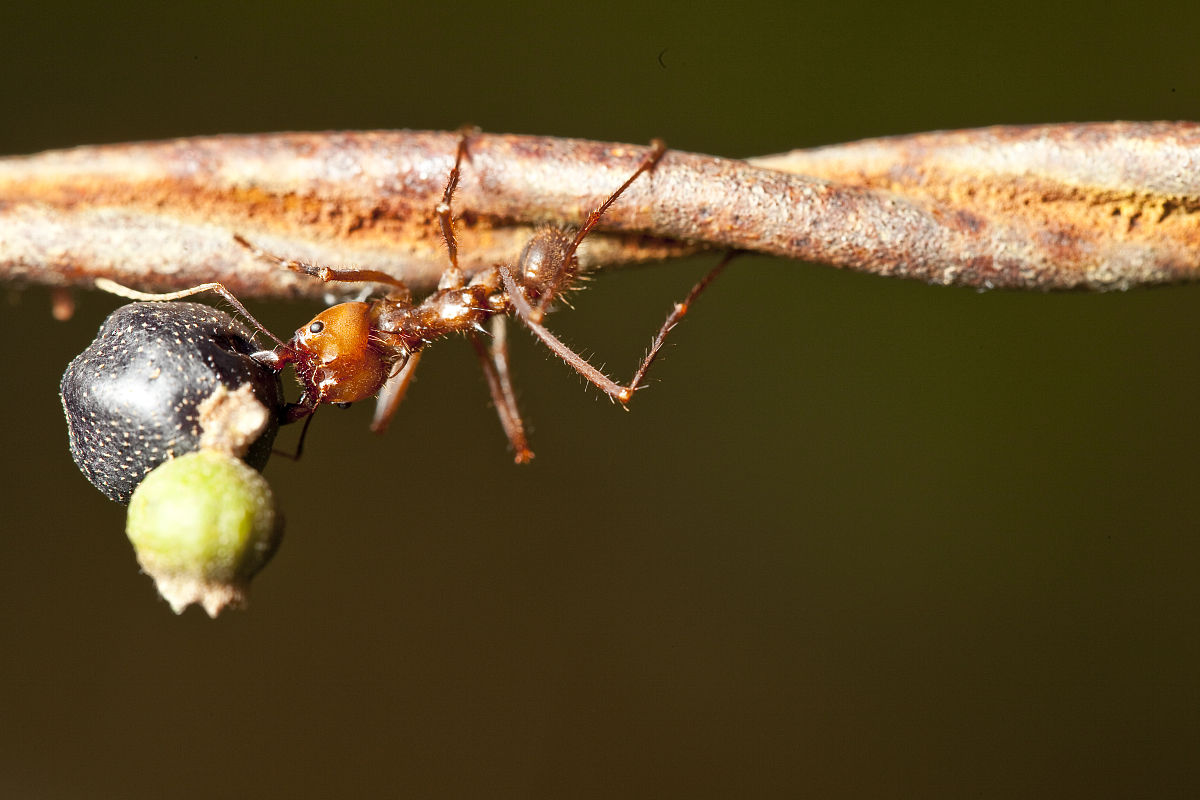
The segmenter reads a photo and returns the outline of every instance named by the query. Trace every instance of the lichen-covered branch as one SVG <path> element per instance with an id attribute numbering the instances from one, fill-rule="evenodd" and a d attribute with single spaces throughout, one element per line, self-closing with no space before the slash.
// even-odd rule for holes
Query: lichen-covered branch
<path id="1" fill-rule="evenodd" d="M 1194 123 L 1106 123 L 989 129 L 899 137 L 741 161 L 671 151 L 610 210 L 583 255 L 585 266 L 611 266 L 681 254 L 700 248 L 741 249 L 938 283 L 1033 289 L 1112 288 L 1194 279 L 1200 272 L 1200 128 Z M 177 288 L 217 280 L 244 296 L 318 296 L 329 287 L 275 268 L 233 241 L 236 233 L 266 251 L 332 265 L 350 263 L 400 276 L 416 290 L 432 287 L 447 262 L 434 212 L 452 163 L 457 133 L 351 132 L 233 136 L 82 148 L 0 160 L 0 279 L 58 285 L 88 285 L 99 275 L 147 290 Z M 565 139 L 483 134 L 473 138 L 455 202 L 463 267 L 470 270 L 514 260 L 537 224 L 577 224 L 635 168 L 645 148 Z"/>

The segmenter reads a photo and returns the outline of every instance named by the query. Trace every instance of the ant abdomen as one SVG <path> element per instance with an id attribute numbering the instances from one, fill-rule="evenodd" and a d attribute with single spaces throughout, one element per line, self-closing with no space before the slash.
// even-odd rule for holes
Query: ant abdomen
<path id="1" fill-rule="evenodd" d="M 567 229 L 549 226 L 538 229 L 521 252 L 516 272 L 519 281 L 525 288 L 530 300 L 538 300 L 547 305 L 555 296 L 571 283 L 578 271 L 576 233 Z"/>

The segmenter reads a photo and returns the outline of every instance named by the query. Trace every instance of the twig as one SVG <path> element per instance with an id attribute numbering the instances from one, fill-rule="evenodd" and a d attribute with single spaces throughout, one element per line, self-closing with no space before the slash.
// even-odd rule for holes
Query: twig
<path id="1" fill-rule="evenodd" d="M 1200 276 L 1200 124 L 1193 122 L 1101 123 L 998 127 L 886 138 L 752 159 L 754 164 L 898 196 L 927 213 L 937 224 L 936 233 L 965 244 L 955 257 L 924 258 L 915 250 L 906 265 L 902 256 L 891 271 L 886 260 L 862 266 L 870 271 L 980 287 L 1122 289 L 1147 284 L 1193 280 Z"/>
<path id="2" fill-rule="evenodd" d="M 610 266 L 685 253 L 699 247 L 743 249 L 939 283 L 989 287 L 1104 289 L 1194 279 L 1200 272 L 1200 130 L 1196 123 L 1105 123 L 990 129 L 900 137 L 755 159 L 749 163 L 673 151 L 613 207 L 583 256 L 585 264 Z M 416 289 L 432 287 L 447 263 L 434 212 L 452 163 L 457 133 L 365 132 L 234 136 L 84 148 L 0 160 L 0 279 L 60 285 L 90 285 L 98 275 L 146 290 L 171 289 L 216 280 L 245 296 L 318 296 L 328 287 L 262 263 L 232 239 L 237 233 L 266 250 L 327 264 L 354 264 L 400 276 Z M 576 223 L 631 172 L 645 148 L 539 137 L 483 135 L 473 139 L 457 197 L 462 265 L 468 271 L 515 259 L 534 226 L 541 223 Z"/>

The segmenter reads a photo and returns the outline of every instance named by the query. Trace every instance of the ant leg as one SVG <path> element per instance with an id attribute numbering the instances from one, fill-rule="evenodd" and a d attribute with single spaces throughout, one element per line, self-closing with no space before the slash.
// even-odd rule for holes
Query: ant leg
<path id="1" fill-rule="evenodd" d="M 563 267 L 541 294 L 537 304 L 534 308 L 532 319 L 536 322 L 540 322 L 563 284 L 574 276 L 577 250 L 583 241 L 592 231 L 606 212 L 627 189 L 643 174 L 653 170 L 668 148 L 662 139 L 652 139 L 650 148 L 632 174 L 597 208 L 589 213 L 586 221 L 576 233 L 573 240 L 566 248 L 561 256 L 561 263 Z"/>
<path id="2" fill-rule="evenodd" d="M 460 136 L 457 147 L 454 165 L 449 174 L 442 200 L 435 208 L 453 272 L 455 277 L 461 276 L 458 260 L 458 251 L 457 242 L 453 229 L 452 197 L 459 183 L 461 173 L 460 169 L 463 158 L 469 158 L 467 144 L 470 137 L 478 133 L 478 129 L 473 126 L 464 126 L 460 131 Z"/>
<path id="3" fill-rule="evenodd" d="M 643 173 L 653 170 L 667 150 L 665 142 L 660 139 L 653 139 L 649 150 L 633 173 L 600 207 L 589 213 L 587 220 L 577 233 L 571 253 L 572 255 L 574 251 L 595 226 L 603 215 L 613 204 L 632 184 Z"/>
<path id="4" fill-rule="evenodd" d="M 255 257 L 276 263 L 286 269 L 314 277 L 324 282 L 363 282 L 387 284 L 398 290 L 401 295 L 407 297 L 411 294 L 406 284 L 394 276 L 378 270 L 365 269 L 333 268 L 300 260 L 286 258 L 264 251 L 252 244 L 242 236 L 235 234 L 233 238 L 240 245 L 251 252 Z"/>
<path id="5" fill-rule="evenodd" d="M 266 328 L 238 301 L 234 295 L 221 284 L 216 282 L 201 284 L 188 289 L 165 293 L 151 293 L 141 292 L 124 286 L 109 279 L 100 277 L 95 279 L 94 284 L 97 288 L 109 293 L 132 300 L 151 302 L 163 302 L 181 299 L 207 291 L 212 291 L 218 294 L 229 303 L 259 331 L 263 333 L 281 347 L 287 346 Z"/>
<path id="6" fill-rule="evenodd" d="M 524 323 L 546 346 L 580 374 L 610 396 L 624 403 L 632 396 L 625 397 L 625 388 L 610 379 L 563 343 L 533 318 L 533 311 L 521 288 L 515 282 L 510 271 L 506 265 L 500 264 L 497 268 L 515 310 Z"/>
<path id="7" fill-rule="evenodd" d="M 387 380 L 377 398 L 375 413 L 370 428 L 375 434 L 382 434 L 387 430 L 391 420 L 404 397 L 410 384 L 417 365 L 421 357 L 421 350 L 411 354 L 404 366 Z"/>
<path id="8" fill-rule="evenodd" d="M 612 398 L 626 405 L 639 387 L 647 371 L 658 355 L 668 334 L 689 311 L 690 306 L 724 269 L 737 253 L 731 251 L 693 287 L 683 302 L 677 304 L 652 341 L 650 349 L 627 386 L 615 382 L 562 342 L 538 322 L 530 318 L 531 307 L 507 266 L 501 265 L 497 268 L 515 311 L 525 324 L 546 346 L 580 374 Z"/>
<path id="9" fill-rule="evenodd" d="M 695 284 L 681 303 L 676 303 L 672 310 L 652 341 L 651 346 L 632 378 L 628 387 L 630 394 L 638 389 L 647 371 L 656 358 L 664 344 L 667 336 L 689 311 L 692 304 L 697 298 L 723 271 L 737 254 L 737 251 L 730 251 L 704 276 Z"/>
<path id="10" fill-rule="evenodd" d="M 504 316 L 494 316 L 492 322 L 493 343 L 490 349 L 485 346 L 478 335 L 473 333 L 469 337 L 483 369 L 498 417 L 514 452 L 514 461 L 519 464 L 528 463 L 535 456 L 529 446 L 510 378 L 505 321 Z"/>

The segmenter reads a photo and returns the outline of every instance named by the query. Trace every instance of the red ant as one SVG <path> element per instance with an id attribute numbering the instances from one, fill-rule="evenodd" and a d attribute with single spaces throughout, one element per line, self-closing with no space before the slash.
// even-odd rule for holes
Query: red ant
<path id="1" fill-rule="evenodd" d="M 470 135 L 463 132 L 442 198 L 436 209 L 450 264 L 434 291 L 417 304 L 403 281 L 377 270 L 330 268 L 266 253 L 235 234 L 235 241 L 258 257 L 324 281 L 385 283 L 393 288 L 386 296 L 367 302 L 345 302 L 323 310 L 284 344 L 257 322 L 223 285 L 211 283 L 167 294 L 143 294 L 100 278 L 99 287 L 133 299 L 174 300 L 210 289 L 219 293 L 279 346 L 254 357 L 277 371 L 291 364 L 303 389 L 300 400 L 287 408 L 285 422 L 308 421 L 321 404 L 348 404 L 380 395 L 371 430 L 383 432 L 398 407 L 427 343 L 454 333 L 463 333 L 470 339 L 482 365 L 498 416 L 519 464 L 533 459 L 510 380 L 505 325 L 507 314 L 514 314 L 553 352 L 612 399 L 628 404 L 662 347 L 668 334 L 688 311 L 690 305 L 730 261 L 730 253 L 693 287 L 683 302 L 675 305 L 628 384 L 616 383 L 544 328 L 541 320 L 553 301 L 569 288 L 579 272 L 577 249 L 612 205 L 639 176 L 653 170 L 667 149 L 661 140 L 655 140 L 631 176 L 597 208 L 577 231 L 556 226 L 539 229 L 524 247 L 515 270 L 504 264 L 480 271 L 468 281 L 459 268 L 451 205 Z M 482 323 L 491 320 L 491 347 L 479 337 L 485 332 Z"/>

